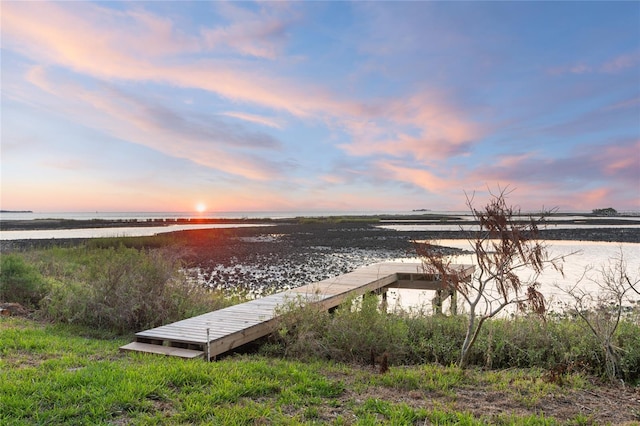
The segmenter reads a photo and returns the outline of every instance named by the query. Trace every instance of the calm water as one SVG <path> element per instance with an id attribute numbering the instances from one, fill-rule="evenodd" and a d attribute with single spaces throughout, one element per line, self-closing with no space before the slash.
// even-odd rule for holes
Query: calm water
<path id="1" fill-rule="evenodd" d="M 98 228 L 66 229 L 44 230 L 28 230 L 4 231 L 0 232 L 0 240 L 52 239 L 75 238 L 99 238 L 122 237 L 151 236 L 158 234 L 186 230 L 224 228 L 230 228 L 264 226 L 271 226 L 269 225 L 243 224 L 201 224 L 197 225 L 181 224 L 166 225 L 168 226 L 120 227 Z"/>
<path id="2" fill-rule="evenodd" d="M 148 220 L 212 218 L 221 219 L 279 219 L 301 217 L 314 217 L 356 215 L 409 214 L 412 212 L 353 211 L 349 212 L 321 211 L 292 211 L 288 212 L 256 211 L 252 212 L 208 212 L 204 213 L 186 212 L 44 212 L 20 213 L 4 212 L 0 213 L 0 220 L 26 220 L 49 219 L 80 220 L 103 220 L 144 221 Z M 174 224 L 166 226 L 129 227 L 124 224 L 122 226 L 102 228 L 5 231 L 0 231 L 0 240 L 43 239 L 82 238 L 91 238 L 149 236 L 169 232 L 184 230 L 241 227 L 261 225 L 236 224 Z"/>
<path id="3" fill-rule="evenodd" d="M 26 220 L 49 219 L 86 220 L 130 220 L 143 221 L 147 220 L 207 218 L 232 219 L 277 219 L 303 217 L 398 215 L 425 215 L 424 224 L 393 224 L 385 225 L 383 220 L 380 228 L 400 231 L 446 231 L 471 230 L 473 226 L 464 226 L 440 223 L 439 219 L 429 219 L 428 214 L 457 216 L 464 220 L 473 220 L 468 212 L 443 211 L 437 212 L 389 211 L 293 211 L 287 212 L 256 211 L 252 212 L 209 212 L 205 213 L 183 212 L 70 212 L 0 213 L 0 220 Z M 149 236 L 161 233 L 192 229 L 204 229 L 251 226 L 258 225 L 234 224 L 174 224 L 166 226 L 131 227 L 123 226 L 100 228 L 42 230 L 0 231 L 0 240 L 74 238 L 95 238 L 129 236 Z M 624 224 L 624 220 L 638 220 L 638 217 L 615 217 L 621 224 L 611 225 L 598 225 L 598 228 L 640 228 L 637 224 Z M 593 225 L 571 223 L 559 225 L 548 225 L 547 229 L 575 229 L 588 228 Z M 575 220 L 588 219 L 588 216 L 553 216 L 558 220 Z"/>
<path id="4" fill-rule="evenodd" d="M 82 220 L 101 220 L 144 221 L 148 220 L 212 218 L 221 219 L 274 219 L 293 218 L 302 216 L 309 217 L 356 215 L 408 214 L 412 212 L 356 211 L 346 212 L 324 211 L 282 211 L 278 212 L 268 211 L 255 211 L 251 212 L 207 212 L 203 213 L 189 212 L 46 212 L 18 213 L 4 212 L 0 213 L 0 220 L 26 220 L 49 219 Z M 261 225 L 235 224 L 173 224 L 166 226 L 132 227 L 122 226 L 103 228 L 39 230 L 4 231 L 0 232 L 0 240 L 82 238 L 95 238 L 132 236 L 149 236 L 169 232 L 184 230 L 241 227 Z"/>
<path id="5" fill-rule="evenodd" d="M 563 267 L 564 276 L 552 269 L 546 271 L 537 279 L 541 284 L 540 290 L 545 296 L 550 307 L 557 311 L 561 311 L 570 300 L 566 293 L 562 290 L 572 286 L 588 271 L 585 278 L 580 283 L 580 288 L 595 294 L 599 292 L 598 285 L 592 281 L 601 281 L 599 270 L 608 263 L 610 259 L 619 258 L 621 252 L 627 266 L 626 270 L 631 278 L 640 276 L 640 243 L 621 243 L 574 241 L 549 241 L 549 253 L 551 257 L 568 255 Z M 428 291 L 404 290 L 395 290 L 391 301 L 399 302 L 402 307 L 412 307 L 424 305 L 430 306 L 434 292 Z M 469 243 L 465 240 L 438 240 L 439 245 L 463 249 L 469 249 Z M 476 263 L 471 255 L 457 256 L 455 263 L 470 264 Z M 640 295 L 629 293 L 630 297 L 629 304 L 640 304 Z M 526 278 L 531 276 L 531 271 L 521 271 L 520 278 Z M 416 258 L 407 258 L 400 261 L 420 261 Z"/>
<path id="6" fill-rule="evenodd" d="M 469 211 L 423 211 L 389 210 L 317 211 L 227 211 L 198 213 L 193 211 L 177 212 L 36 212 L 26 213 L 0 212 L 0 220 L 64 219 L 83 220 L 103 219 L 108 220 L 129 220 L 198 218 L 242 219 L 240 218 L 255 219 L 267 218 L 276 219 L 302 217 L 345 216 L 401 215 L 425 215 L 424 222 L 431 222 L 435 219 L 429 219 L 429 215 L 441 215 L 458 216 L 462 219 L 471 219 Z M 586 216 L 579 216 L 580 213 L 572 213 L 571 216 L 554 216 L 554 219 L 565 220 L 572 219 L 577 220 L 590 218 Z M 640 212 L 625 212 L 622 214 L 633 214 L 637 217 L 616 216 L 616 219 L 638 219 Z"/>
<path id="7" fill-rule="evenodd" d="M 597 269 L 622 253 L 627 263 L 627 270 L 632 277 L 640 277 L 640 243 L 617 243 L 574 241 L 549 241 L 551 256 L 574 254 L 569 257 L 564 265 L 565 277 L 554 271 L 547 271 L 539 279 L 542 285 L 542 291 L 548 299 L 552 308 L 561 309 L 569 299 L 560 289 L 573 285 L 584 273 L 585 269 L 594 268 L 586 276 L 595 280 L 599 277 Z M 467 212 L 362 211 L 342 212 L 321 211 L 311 212 L 268 212 L 228 212 L 197 214 L 192 212 L 154 213 L 143 212 L 125 213 L 114 212 L 108 213 L 97 212 L 81 213 L 0 213 L 0 220 L 27 220 L 48 218 L 86 220 L 96 219 L 131 220 L 193 218 L 280 218 L 358 215 L 405 214 L 440 214 L 456 215 L 470 219 Z M 131 236 L 145 236 L 181 230 L 249 226 L 258 226 L 243 224 L 203 224 L 199 225 L 173 224 L 168 226 L 99 228 L 47 230 L 13 231 L 0 232 L 0 240 L 67 238 L 85 238 Z M 392 290 L 390 303 L 398 302 L 403 307 L 422 305 L 430 306 L 433 292 L 409 290 Z M 431 223 L 427 217 L 424 224 L 379 225 L 380 227 L 401 231 L 432 230 L 436 231 L 459 230 L 460 226 L 435 223 Z M 468 243 L 464 240 L 440 240 L 439 244 L 451 247 L 468 249 Z M 597 292 L 598 288 L 591 280 L 585 278 L 580 285 L 588 291 Z M 572 229 L 589 227 L 581 224 L 554 225 L 554 229 Z M 455 262 L 473 264 L 472 256 L 461 256 Z M 605 226 L 617 228 L 638 228 L 640 225 L 620 225 Z M 559 219 L 581 219 L 575 216 L 566 216 Z M 634 303 L 640 303 L 640 297 L 635 296 Z M 419 259 L 404 259 L 412 261 L 419 261 Z M 616 219 L 627 219 L 621 216 Z"/>
<path id="8" fill-rule="evenodd" d="M 446 224 L 434 223 L 432 224 L 402 224 L 378 225 L 379 228 L 406 232 L 413 231 L 413 232 L 420 231 L 472 231 L 479 228 L 477 225 L 468 225 Z M 551 224 L 545 225 L 543 229 L 555 230 L 566 229 L 584 229 L 595 228 L 610 229 L 623 228 L 640 229 L 640 224 L 625 224 L 623 220 L 638 220 L 638 218 L 621 219 L 619 224 L 606 225 L 580 224 L 573 223 L 561 224 Z"/>
<path id="9" fill-rule="evenodd" d="M 192 212 L 42 212 L 22 213 L 0 212 L 0 220 L 60 219 L 83 220 L 103 219 L 108 220 L 132 220 L 193 218 L 246 219 L 258 219 L 265 218 L 276 219 L 302 217 L 313 217 L 357 215 L 416 214 L 425 212 L 397 211 L 264 211 L 226 212 L 206 212 L 202 213 Z M 461 212 L 439 212 L 439 214 L 465 214 Z"/>

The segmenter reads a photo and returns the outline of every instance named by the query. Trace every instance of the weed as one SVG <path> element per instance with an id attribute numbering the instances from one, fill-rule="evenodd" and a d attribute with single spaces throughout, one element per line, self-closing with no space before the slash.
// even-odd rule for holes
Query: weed
<path id="1" fill-rule="evenodd" d="M 55 321 L 86 325 L 102 329 L 112 330 L 123 333 L 156 326 L 226 306 L 230 303 L 219 295 L 190 282 L 181 270 L 177 255 L 167 250 L 139 250 L 122 246 L 103 248 L 79 247 L 68 249 L 58 248 L 31 254 L 34 264 L 38 265 L 47 275 L 50 283 L 50 292 L 42 301 L 42 312 L 44 316 Z"/>
<path id="2" fill-rule="evenodd" d="M 7 254 L 0 257 L 0 301 L 19 303 L 32 307 L 36 307 L 46 292 L 46 287 L 44 278 L 33 266 L 25 262 L 24 258 L 17 254 Z"/>
<path id="3" fill-rule="evenodd" d="M 284 308 L 279 331 L 262 353 L 278 354 L 301 359 L 330 359 L 342 362 L 356 362 L 362 365 L 380 365 L 384 352 L 388 354 L 388 365 L 436 363 L 450 365 L 459 361 L 460 345 L 465 337 L 465 318 L 461 316 L 417 316 L 404 312 L 387 313 L 379 310 L 375 296 L 348 301 L 332 314 L 320 311 L 316 307 L 291 305 Z M 592 335 L 584 332 L 578 319 L 569 317 L 550 317 L 544 320 L 532 315 L 506 319 L 501 318 L 488 320 L 468 356 L 469 364 L 491 369 L 536 368 L 559 372 L 558 381 L 578 373 L 604 374 L 598 341 Z M 621 320 L 613 340 L 620 349 L 621 374 L 628 383 L 636 383 L 640 378 L 639 364 L 640 354 L 640 329 L 637 323 L 625 318 Z"/>

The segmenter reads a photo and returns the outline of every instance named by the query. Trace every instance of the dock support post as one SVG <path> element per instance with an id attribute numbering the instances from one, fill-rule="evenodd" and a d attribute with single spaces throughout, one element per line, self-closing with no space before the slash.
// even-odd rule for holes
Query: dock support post
<path id="1" fill-rule="evenodd" d="M 442 310 L 443 296 L 442 297 L 443 290 L 436 290 L 435 295 L 435 296 L 432 300 L 432 304 L 433 314 L 442 314 Z"/>
<path id="2" fill-rule="evenodd" d="M 206 336 L 207 340 L 206 347 L 206 356 L 207 362 L 210 362 L 210 328 L 207 328 L 206 331 Z"/>
<path id="3" fill-rule="evenodd" d="M 388 303 L 387 290 L 386 288 L 382 290 L 382 294 L 381 311 L 385 313 L 389 312 L 388 311 Z"/>
<path id="4" fill-rule="evenodd" d="M 453 316 L 457 315 L 457 290 L 453 289 L 450 296 L 451 298 L 451 313 Z"/>

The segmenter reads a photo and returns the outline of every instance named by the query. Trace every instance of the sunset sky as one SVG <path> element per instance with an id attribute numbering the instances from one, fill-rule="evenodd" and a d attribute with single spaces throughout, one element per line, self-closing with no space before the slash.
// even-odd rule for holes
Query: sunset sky
<path id="1" fill-rule="evenodd" d="M 1 1 L 1 208 L 7 210 L 64 211 L 193 211 L 199 203 L 209 211 L 239 211 L 464 209 L 465 191 L 483 197 L 488 188 L 508 187 L 514 190 L 509 200 L 526 210 L 557 207 L 562 211 L 586 211 L 609 206 L 622 211 L 640 210 L 640 2 L 61 2 Z"/>

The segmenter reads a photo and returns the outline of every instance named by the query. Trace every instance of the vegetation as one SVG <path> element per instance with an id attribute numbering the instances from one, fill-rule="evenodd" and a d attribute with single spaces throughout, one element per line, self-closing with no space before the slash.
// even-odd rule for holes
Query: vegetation
<path id="1" fill-rule="evenodd" d="M 23 258 L 15 254 L 5 254 L 0 257 L 0 301 L 4 300 L 22 304 L 31 307 L 37 307 L 39 303 L 46 291 L 45 281 L 41 274 L 31 265 L 26 262 Z"/>
<path id="2" fill-rule="evenodd" d="M 618 214 L 617 210 L 613 208 L 610 207 L 606 208 L 593 209 L 591 213 L 597 216 L 617 216 Z"/>
<path id="3" fill-rule="evenodd" d="M 561 272 L 561 268 L 564 257 L 549 258 L 546 244 L 538 238 L 538 226 L 544 220 L 544 216 L 525 222 L 514 220 L 522 214 L 507 204 L 508 192 L 502 190 L 491 198 L 483 210 L 474 209 L 473 198 L 467 197 L 467 204 L 479 228 L 468 237 L 470 249 L 473 253 L 476 271 L 470 280 L 456 269 L 453 258 L 444 254 L 431 244 L 422 245 L 419 253 L 427 272 L 437 274 L 450 292 L 457 292 L 464 300 L 467 311 L 467 323 L 464 341 L 461 346 L 459 365 L 464 368 L 469 364 L 471 351 L 485 322 L 497 315 L 510 305 L 516 305 L 520 308 L 529 308 L 538 314 L 542 314 L 546 311 L 544 297 L 538 290 L 539 285 L 537 279 L 544 269 L 550 266 Z M 530 270 L 527 279 L 517 272 L 524 270 Z"/>
<path id="4" fill-rule="evenodd" d="M 337 224 L 348 223 L 375 224 L 380 222 L 380 218 L 376 216 L 324 216 L 320 217 L 296 217 L 295 221 L 300 224 L 309 224 L 328 223 Z"/>
<path id="5" fill-rule="evenodd" d="M 621 250 L 618 257 L 614 259 L 610 259 L 608 264 L 603 266 L 599 270 L 599 279 L 588 276 L 586 270 L 582 278 L 572 287 L 564 290 L 573 300 L 573 313 L 583 321 L 587 329 L 596 339 L 602 351 L 606 373 L 610 380 L 615 380 L 624 377 L 622 365 L 624 349 L 618 346 L 615 340 L 616 333 L 626 310 L 630 307 L 633 301 L 629 294 L 640 295 L 640 275 L 633 276 L 629 274 L 625 259 Z M 599 289 L 598 293 L 587 292 L 580 285 L 582 280 L 588 280 L 595 284 Z M 640 359 L 635 359 L 636 370 L 640 370 Z M 624 364 L 629 365 L 625 360 Z"/>
<path id="6" fill-rule="evenodd" d="M 431 363 L 450 366 L 458 362 L 467 327 L 465 315 L 451 316 L 425 316 L 420 314 L 400 311 L 387 313 L 379 309 L 377 297 L 372 296 L 354 300 L 341 306 L 333 313 L 320 311 L 314 306 L 300 306 L 295 300 L 283 310 L 277 333 L 262 348 L 263 354 L 311 361 L 329 359 L 339 362 L 379 366 L 384 356 L 390 365 L 421 365 Z M 478 334 L 475 346 L 468 352 L 468 365 L 490 369 L 533 368 L 551 371 L 575 371 L 605 377 L 607 372 L 599 341 L 594 335 L 583 333 L 584 327 L 581 318 L 568 314 L 543 317 L 528 315 L 511 318 L 493 318 Z M 618 348 L 621 380 L 632 384 L 640 381 L 640 312 L 636 310 L 632 315 L 620 319 L 617 330 L 611 337 L 610 343 Z"/>
<path id="7" fill-rule="evenodd" d="M 112 248 L 116 249 L 122 246 L 129 248 L 134 248 L 141 250 L 158 249 L 176 245 L 177 241 L 175 237 L 172 233 L 164 233 L 151 236 L 127 237 L 117 237 L 95 238 L 84 242 L 85 246 L 90 249 L 95 248 L 101 248 L 105 249 Z"/>
<path id="8" fill-rule="evenodd" d="M 227 306 L 234 302 L 220 294 L 209 291 L 191 280 L 182 270 L 178 255 L 175 251 L 159 249 L 150 250 L 130 248 L 123 245 L 102 247 L 99 241 L 86 246 L 70 248 L 55 248 L 2 256 L 2 290 L 0 294 L 0 301 L 25 303 L 40 307 L 39 314 L 48 319 L 60 322 L 77 324 L 124 333 L 149 328 Z M 48 283 L 45 289 L 43 275 Z"/>
<path id="9" fill-rule="evenodd" d="M 509 318 L 492 317 L 476 334 L 468 350 L 466 370 L 457 366 L 468 330 L 468 315 L 426 316 L 418 312 L 380 309 L 380 299 L 373 295 L 348 301 L 331 314 L 293 301 L 284 307 L 277 332 L 263 341 L 257 355 L 231 356 L 214 363 L 117 352 L 120 346 L 130 341 L 128 333 L 218 308 L 234 302 L 187 279 L 177 252 L 113 239 L 70 248 L 57 247 L 1 256 L 0 301 L 20 301 L 35 309 L 34 320 L 0 317 L 0 424 L 16 425 L 39 424 L 390 424 L 514 424 L 555 425 L 598 424 L 640 421 L 640 407 L 634 393 L 640 383 L 640 307 L 635 306 L 615 316 L 615 327 L 606 328 L 607 333 L 585 332 L 586 323 L 596 328 L 589 307 L 560 315 L 532 315 L 519 313 Z M 611 347 L 615 358 L 615 377 L 626 385 L 613 389 L 597 379 L 609 377 L 611 368 L 606 348 Z M 614 287 L 628 276 L 614 273 L 602 283 Z M 591 411 L 581 410 L 587 397 L 593 399 Z"/>
<path id="10" fill-rule="evenodd" d="M 174 250 L 85 245 L 73 248 L 52 248 L 2 256 L 2 301 L 29 300 L 31 307 L 38 307 L 37 316 L 60 323 L 75 324 L 122 334 L 134 332 L 220 308 L 236 302 L 225 295 L 207 290 L 186 276 Z M 430 363 L 450 365 L 459 361 L 469 331 L 467 314 L 449 317 L 399 311 L 388 313 L 379 309 L 377 296 L 347 302 L 333 313 L 319 312 L 312 306 L 302 307 L 295 300 L 283 308 L 279 330 L 262 349 L 264 354 L 311 360 L 325 359 L 362 365 L 381 362 L 383 356 L 390 365 L 410 365 Z M 615 327 L 605 335 L 584 333 L 584 320 L 589 309 L 579 309 L 578 315 L 552 316 L 520 315 L 515 318 L 487 321 L 484 328 L 475 333 L 474 346 L 467 349 L 466 365 L 495 369 L 509 368 L 574 369 L 605 377 L 610 365 L 604 348 L 609 347 L 616 360 L 616 377 L 630 383 L 640 382 L 640 315 L 637 307 L 629 315 L 616 317 Z M 19 285 L 19 291 L 8 290 Z"/>
<path id="11" fill-rule="evenodd" d="M 237 425 L 270 424 L 297 425 L 306 424 L 363 425 L 383 424 L 396 425 L 434 424 L 494 425 L 577 425 L 614 424 L 634 420 L 633 406 L 618 403 L 613 389 L 595 387 L 579 372 L 562 373 L 562 382 L 553 379 L 543 371 L 513 369 L 489 372 L 430 364 L 413 367 L 391 367 L 385 375 L 368 367 L 322 361 L 303 362 L 256 355 L 229 357 L 213 363 L 156 356 L 118 353 L 118 347 L 128 341 L 106 333 L 97 334 L 94 329 L 64 324 L 50 325 L 17 318 L 2 318 L 0 324 L 0 425 L 56 424 L 204 424 Z M 580 409 L 589 404 L 590 413 Z M 624 397 L 633 396 L 631 389 Z"/>

